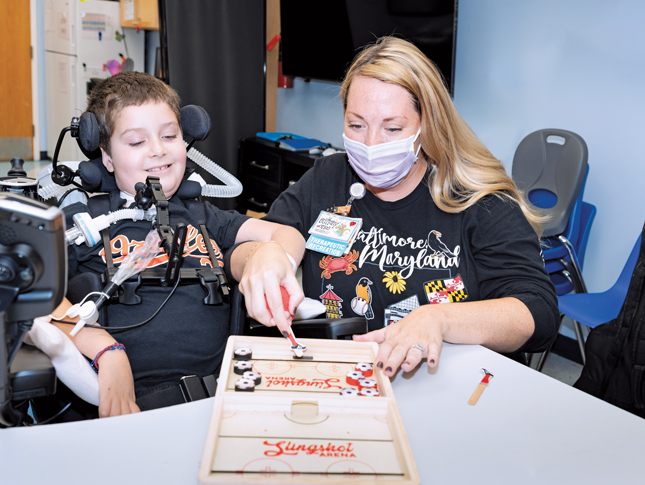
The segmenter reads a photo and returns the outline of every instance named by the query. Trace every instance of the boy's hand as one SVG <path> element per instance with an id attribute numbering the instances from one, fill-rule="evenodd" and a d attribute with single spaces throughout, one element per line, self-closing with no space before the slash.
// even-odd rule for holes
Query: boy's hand
<path id="1" fill-rule="evenodd" d="M 140 411 L 136 403 L 133 378 L 128 358 L 124 351 L 118 350 L 112 350 L 103 354 L 100 359 L 98 379 L 99 385 L 99 418 L 135 413 Z"/>

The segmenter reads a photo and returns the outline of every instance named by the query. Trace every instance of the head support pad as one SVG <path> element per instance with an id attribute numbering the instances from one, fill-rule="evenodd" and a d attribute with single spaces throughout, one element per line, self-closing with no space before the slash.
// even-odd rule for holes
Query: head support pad
<path id="1" fill-rule="evenodd" d="M 100 157 L 95 158 L 88 161 L 84 161 L 79 164 L 79 175 L 84 190 L 91 192 L 110 192 L 117 189 L 114 175 L 108 172 Z"/>
<path id="2" fill-rule="evenodd" d="M 207 137 L 211 129 L 211 121 L 209 116 L 205 110 L 201 107 L 196 105 L 186 105 L 180 111 L 182 128 L 184 136 L 188 135 L 197 141 L 202 141 Z"/>
<path id="3" fill-rule="evenodd" d="M 85 112 L 80 116 L 78 143 L 84 155 L 91 159 L 96 158 L 100 156 L 99 145 L 100 136 L 98 124 L 95 115 L 91 112 Z"/>

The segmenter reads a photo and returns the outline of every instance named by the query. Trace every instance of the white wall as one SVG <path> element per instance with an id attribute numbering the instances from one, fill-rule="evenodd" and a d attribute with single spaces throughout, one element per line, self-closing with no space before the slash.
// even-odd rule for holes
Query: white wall
<path id="1" fill-rule="evenodd" d="M 343 129 L 343 111 L 340 96 L 340 85 L 336 83 L 317 81 L 305 82 L 300 78 L 294 78 L 294 88 L 284 89 L 279 87 L 278 91 L 276 121 L 276 131 L 292 133 L 321 140 L 336 147 L 343 147 L 342 133 Z"/>
<path id="2" fill-rule="evenodd" d="M 598 207 L 587 250 L 584 272 L 589 291 L 602 291 L 613 285 L 645 221 L 645 205 L 642 201 L 645 183 L 645 171 L 639 139 L 643 136 L 645 109 L 645 30 L 641 27 L 645 14 L 645 3 L 640 0 L 460 0 L 459 7 L 455 88 L 455 102 L 461 114 L 480 138 L 510 170 L 515 149 L 524 136 L 540 128 L 559 128 L 578 132 L 588 143 L 590 169 L 584 199 Z M 286 131 L 317 138 L 342 147 L 342 112 L 336 84 L 318 82 L 304 83 L 297 79 L 293 90 L 279 89 L 277 131 Z"/>

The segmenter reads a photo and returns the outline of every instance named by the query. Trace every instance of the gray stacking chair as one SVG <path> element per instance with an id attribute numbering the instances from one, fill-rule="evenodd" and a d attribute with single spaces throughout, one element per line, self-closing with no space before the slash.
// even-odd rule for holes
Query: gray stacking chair
<path id="1" fill-rule="evenodd" d="M 581 215 L 581 209 L 584 205 L 582 198 L 586 176 L 588 172 L 588 152 L 586 144 L 580 136 L 570 131 L 555 129 L 542 129 L 527 135 L 518 146 L 513 161 L 512 175 L 516 184 L 526 195 L 530 203 L 551 217 L 545 224 L 542 243 L 546 269 L 555 285 L 558 297 L 573 290 L 577 292 L 586 292 L 586 286 L 582 277 L 582 254 L 577 254 L 577 248 L 584 248 L 595 210 L 585 224 Z M 584 360 L 584 338 L 579 324 L 574 321 L 574 328 L 583 360 Z M 540 357 L 537 369 L 541 370 L 549 350 Z M 584 244 L 579 244 L 584 237 Z"/>
<path id="2" fill-rule="evenodd" d="M 557 129 L 542 129 L 529 134 L 520 143 L 513 158 L 512 176 L 519 189 L 526 193 L 530 202 L 550 215 L 550 219 L 544 226 L 543 237 L 557 236 L 563 233 L 566 227 L 574 205 L 582 187 L 587 169 L 588 150 L 585 141 L 577 134 L 569 131 Z"/>

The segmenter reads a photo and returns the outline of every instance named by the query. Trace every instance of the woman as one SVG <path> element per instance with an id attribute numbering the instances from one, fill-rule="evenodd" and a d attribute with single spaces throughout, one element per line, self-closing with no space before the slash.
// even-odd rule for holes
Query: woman
<path id="1" fill-rule="evenodd" d="M 307 250 L 303 264 L 303 290 L 308 297 L 320 299 L 328 307 L 328 316 L 366 316 L 371 332 L 353 337 L 359 341 L 375 341 L 381 345 L 375 364 L 391 377 L 399 367 L 409 372 L 426 356 L 431 367 L 438 364 L 442 342 L 480 344 L 499 352 L 534 352 L 546 349 L 557 334 L 558 315 L 555 291 L 543 267 L 538 236 L 542 217 L 531 209 L 501 165 L 481 143 L 457 113 L 437 69 L 415 46 L 401 39 L 385 37 L 365 49 L 353 62 L 341 87 L 345 123 L 343 136 L 347 153 L 318 159 L 312 169 L 273 204 L 267 219 L 296 227 L 305 237 L 320 211 L 347 203 L 350 185 L 361 181 L 367 189 L 365 196 L 352 202 L 349 218 L 362 218 L 363 226 L 349 254 L 337 259 Z"/>

